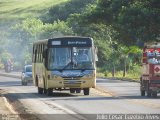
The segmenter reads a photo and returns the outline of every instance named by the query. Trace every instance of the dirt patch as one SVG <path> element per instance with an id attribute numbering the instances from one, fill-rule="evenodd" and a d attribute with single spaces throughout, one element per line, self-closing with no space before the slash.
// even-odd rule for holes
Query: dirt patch
<path id="1" fill-rule="evenodd" d="M 11 108 L 9 109 L 13 109 L 15 112 L 16 113 L 15 116 L 12 114 L 12 116 L 10 115 L 5 117 L 15 117 L 18 119 L 16 120 L 41 120 L 32 113 L 28 112 L 28 111 L 25 107 L 15 96 L 11 96 L 8 91 L 0 89 L 0 96 L 2 96 L 6 98 L 6 102 L 8 102 L 8 104 L 9 104 Z"/>
<path id="2" fill-rule="evenodd" d="M 1 115 L 6 114 L 12 114 L 12 113 L 7 106 L 5 102 L 5 101 L 4 97 L 0 94 L 0 111 Z"/>

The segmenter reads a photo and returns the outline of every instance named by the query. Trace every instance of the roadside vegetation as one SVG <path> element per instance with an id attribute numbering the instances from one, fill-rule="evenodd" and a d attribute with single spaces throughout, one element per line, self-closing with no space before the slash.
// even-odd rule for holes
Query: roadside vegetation
<path id="1" fill-rule="evenodd" d="M 98 76 L 111 77 L 125 77 L 134 79 L 138 80 L 140 75 L 142 51 L 143 43 L 149 41 L 158 41 L 160 37 L 160 0 L 131 0 L 133 1 L 125 0 L 60 0 L 62 1 L 54 0 L 44 0 L 40 1 L 36 0 L 28 1 L 30 0 L 2 0 L 0 5 L 2 9 L 0 11 L 1 16 L 0 33 L 0 43 L 4 46 L 0 46 L 1 62 L 2 64 L 4 59 L 8 53 L 7 58 L 11 58 L 15 64 L 15 68 L 20 68 L 25 64 L 31 63 L 32 43 L 37 40 L 55 37 L 60 36 L 69 35 L 88 36 L 93 38 L 98 49 L 98 56 L 99 60 L 97 63 L 98 68 L 97 73 Z"/>

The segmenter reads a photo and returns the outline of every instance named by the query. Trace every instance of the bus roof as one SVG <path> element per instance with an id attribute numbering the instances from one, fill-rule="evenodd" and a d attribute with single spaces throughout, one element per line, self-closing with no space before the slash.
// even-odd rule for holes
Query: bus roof
<path id="1" fill-rule="evenodd" d="M 61 40 L 66 40 L 72 39 L 76 38 L 74 39 L 85 40 L 83 39 L 87 40 L 87 39 L 92 41 L 94 40 L 90 37 L 74 36 L 66 36 L 62 37 L 58 37 L 47 39 L 35 41 L 33 44 L 46 44 L 46 45 L 50 42 L 48 41 Z"/>

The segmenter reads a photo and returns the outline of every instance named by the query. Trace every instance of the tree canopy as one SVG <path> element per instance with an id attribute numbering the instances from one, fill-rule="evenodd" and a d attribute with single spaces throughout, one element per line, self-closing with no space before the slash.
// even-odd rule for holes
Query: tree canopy
<path id="1" fill-rule="evenodd" d="M 99 0 L 97 5 L 95 9 L 94 8 L 90 14 L 89 12 L 87 16 L 84 16 L 89 19 L 89 22 L 92 22 L 97 23 L 102 22 L 113 27 L 117 32 L 116 36 L 115 34 L 115 39 L 120 42 L 127 45 L 132 45 L 137 44 L 142 41 L 144 42 L 151 41 L 155 41 L 160 39 L 160 1 L 158 0 Z M 93 19 L 91 21 L 90 17 L 91 18 Z"/>

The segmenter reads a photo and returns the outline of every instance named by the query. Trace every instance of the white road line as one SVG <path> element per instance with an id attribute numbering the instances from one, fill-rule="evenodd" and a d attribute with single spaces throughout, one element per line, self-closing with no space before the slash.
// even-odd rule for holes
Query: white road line
<path id="1" fill-rule="evenodd" d="M 44 103 L 50 106 L 59 108 L 59 109 L 64 111 L 65 113 L 70 115 L 80 120 L 87 120 L 87 119 L 75 112 L 65 107 L 53 102 L 50 102 L 44 101 Z"/>

